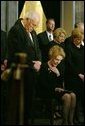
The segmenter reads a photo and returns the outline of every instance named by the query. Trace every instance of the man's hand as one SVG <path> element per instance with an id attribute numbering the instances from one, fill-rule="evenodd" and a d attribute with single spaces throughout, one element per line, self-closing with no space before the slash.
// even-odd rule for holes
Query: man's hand
<path id="1" fill-rule="evenodd" d="M 80 73 L 79 75 L 78 73 L 78 75 L 83 82 L 84 82 L 84 75 Z"/>
<path id="2" fill-rule="evenodd" d="M 36 71 L 38 72 L 39 71 L 41 66 L 41 62 L 39 61 L 33 61 L 34 65 L 35 66 L 33 66 Z"/>

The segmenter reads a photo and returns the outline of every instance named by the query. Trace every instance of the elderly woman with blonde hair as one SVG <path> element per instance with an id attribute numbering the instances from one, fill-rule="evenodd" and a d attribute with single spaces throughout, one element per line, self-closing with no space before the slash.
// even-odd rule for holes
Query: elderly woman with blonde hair
<path id="1" fill-rule="evenodd" d="M 69 45 L 67 49 L 66 47 L 66 62 L 65 69 L 66 67 L 65 74 L 65 86 L 67 90 L 73 90 L 71 91 L 75 92 L 77 100 L 77 106 L 78 104 L 79 100 L 82 106 L 81 108 L 84 110 L 84 46 L 80 43 L 82 43 L 83 35 L 80 30 L 79 28 L 76 28 L 72 30 L 72 42 L 70 43 L 70 47 Z M 78 110 L 77 111 L 78 113 Z M 79 114 L 78 115 L 79 117 Z"/>
<path id="2" fill-rule="evenodd" d="M 63 48 L 64 50 L 65 48 L 65 43 L 64 42 L 66 38 L 67 33 L 66 32 L 63 28 L 60 27 L 60 28 L 55 29 L 53 33 L 54 40 L 49 43 L 47 49 L 48 50 L 47 53 L 47 55 L 50 49 L 51 48 L 56 45 L 58 45 L 58 46 Z M 59 84 L 60 84 L 64 83 L 64 79 L 65 65 L 65 57 L 60 64 L 59 63 L 58 68 L 61 74 L 59 78 Z M 49 60 L 49 59 L 48 58 L 48 60 Z"/>
<path id="3" fill-rule="evenodd" d="M 58 70 L 58 66 L 62 61 L 65 57 L 65 53 L 62 47 L 61 47 L 57 45 L 53 46 L 49 51 L 49 58 L 48 62 L 42 64 L 41 66 L 39 80 L 39 85 L 40 96 L 46 99 L 56 98 L 60 99 L 63 105 L 63 120 L 62 124 L 64 125 L 68 125 L 68 124 L 72 125 L 73 123 L 74 112 L 76 103 L 76 97 L 74 93 L 69 91 L 64 90 L 63 85 L 59 85 L 59 80 L 58 80 L 61 74 L 62 73 Z"/>
<path id="4" fill-rule="evenodd" d="M 54 37 L 54 41 L 60 43 L 64 42 L 67 34 L 65 30 L 62 28 L 58 28 L 54 31 L 53 35 Z"/>
<path id="5" fill-rule="evenodd" d="M 47 49 L 47 56 L 48 54 L 49 49 L 55 45 L 57 45 L 63 48 L 64 50 L 65 46 L 64 42 L 65 40 L 67 35 L 66 31 L 62 28 L 61 27 L 56 29 L 55 29 L 53 33 L 53 42 L 52 40 L 49 44 L 48 42 Z"/>

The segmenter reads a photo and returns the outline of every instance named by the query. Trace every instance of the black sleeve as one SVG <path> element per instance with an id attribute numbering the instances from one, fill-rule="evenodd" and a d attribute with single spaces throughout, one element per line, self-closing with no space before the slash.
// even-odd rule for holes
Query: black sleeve
<path id="1" fill-rule="evenodd" d="M 66 69 L 68 69 L 70 75 L 70 71 L 72 75 L 73 74 L 78 75 L 79 73 L 78 69 L 77 64 L 74 63 L 73 55 L 77 55 L 74 53 L 76 53 L 74 49 L 74 47 L 73 49 L 71 44 L 66 50 Z"/>
<path id="2" fill-rule="evenodd" d="M 6 59 L 7 59 L 7 36 L 6 32 L 5 32 L 1 30 L 1 62 L 5 61 L 3 60 Z"/>

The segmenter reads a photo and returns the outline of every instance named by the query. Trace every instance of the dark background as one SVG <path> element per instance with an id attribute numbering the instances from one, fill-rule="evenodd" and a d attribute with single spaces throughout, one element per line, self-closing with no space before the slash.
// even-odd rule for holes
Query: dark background
<path id="1" fill-rule="evenodd" d="M 58 27 L 60 27 L 60 1 L 41 1 L 41 2 L 43 9 L 43 10 L 45 14 L 46 18 L 54 18 L 55 20 L 56 26 L 55 24 L 56 29 Z M 18 7 L 19 14 L 19 16 L 21 12 L 23 8 L 23 6 L 25 1 L 19 1 L 19 9 Z"/>

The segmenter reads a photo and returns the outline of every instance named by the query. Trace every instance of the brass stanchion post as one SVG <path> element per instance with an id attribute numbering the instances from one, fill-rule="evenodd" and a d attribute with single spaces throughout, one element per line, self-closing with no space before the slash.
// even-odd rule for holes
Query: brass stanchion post
<path id="1" fill-rule="evenodd" d="M 23 79 L 24 69 L 29 67 L 28 66 L 26 63 L 25 65 L 27 56 L 25 53 L 18 53 L 17 52 L 16 57 L 18 57 L 19 62 L 18 60 L 19 64 L 18 62 L 17 67 L 15 71 L 14 72 L 14 79 L 16 80 L 20 80 L 20 89 L 19 102 L 19 123 L 18 121 L 19 125 L 24 125 L 24 79 L 23 81 L 24 77 Z"/>

